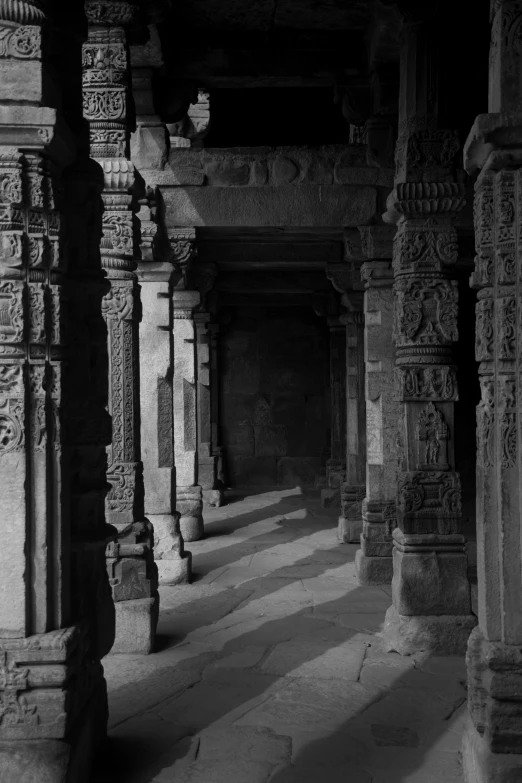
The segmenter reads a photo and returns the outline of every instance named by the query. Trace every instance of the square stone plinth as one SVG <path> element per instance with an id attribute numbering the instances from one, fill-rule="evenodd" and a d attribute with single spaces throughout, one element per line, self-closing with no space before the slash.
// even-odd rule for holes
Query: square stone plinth
<path id="1" fill-rule="evenodd" d="M 115 641 L 110 653 L 125 653 L 148 654 L 152 652 L 154 643 L 159 610 L 159 595 L 149 598 L 115 602 L 116 618 L 116 630 Z"/>

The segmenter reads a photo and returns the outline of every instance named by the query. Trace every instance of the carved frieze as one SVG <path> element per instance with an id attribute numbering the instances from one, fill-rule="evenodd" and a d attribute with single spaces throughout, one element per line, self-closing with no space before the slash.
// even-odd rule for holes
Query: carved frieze
<path id="1" fill-rule="evenodd" d="M 427 400 L 454 401 L 458 400 L 458 391 L 456 371 L 454 367 L 446 365 L 439 366 L 415 367 L 396 367 L 395 372 L 395 395 L 397 400 Z"/>
<path id="2" fill-rule="evenodd" d="M 458 255 L 457 234 L 448 221 L 444 222 L 433 218 L 429 218 L 424 221 L 406 221 L 399 226 L 394 241 L 394 263 L 399 267 L 398 271 L 411 273 L 426 270 L 440 272 L 456 263 Z"/>

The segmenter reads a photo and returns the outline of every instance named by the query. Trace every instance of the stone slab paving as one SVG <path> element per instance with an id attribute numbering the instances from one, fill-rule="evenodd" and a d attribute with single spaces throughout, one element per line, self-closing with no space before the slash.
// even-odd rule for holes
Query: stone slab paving
<path id="1" fill-rule="evenodd" d="M 206 539 L 191 543 L 195 581 L 191 586 L 163 587 L 157 651 L 151 656 L 111 655 L 104 660 L 110 699 L 110 743 L 108 755 L 101 759 L 97 783 L 324 783 L 454 783 L 461 780 L 459 753 L 465 706 L 465 662 L 459 658 L 404 657 L 383 652 L 379 635 L 390 600 L 390 588 L 359 587 L 354 572 L 355 545 L 338 545 L 335 510 L 321 509 L 318 497 L 292 490 L 264 492 L 258 489 L 248 495 L 232 494 L 227 505 L 206 512 Z"/>

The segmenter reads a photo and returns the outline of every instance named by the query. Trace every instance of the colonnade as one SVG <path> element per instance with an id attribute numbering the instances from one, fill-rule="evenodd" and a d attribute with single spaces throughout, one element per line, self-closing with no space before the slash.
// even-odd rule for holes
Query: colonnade
<path id="1" fill-rule="evenodd" d="M 160 171 L 168 155 L 168 136 L 152 105 L 152 70 L 162 64 L 134 36 L 141 23 L 136 5 L 126 0 L 86 0 L 88 35 L 82 44 L 65 40 L 67 31 L 51 25 L 37 0 L 0 0 L 0 471 L 4 504 L 4 546 L 0 555 L 0 778 L 20 781 L 23 769 L 45 770 L 45 780 L 87 781 L 92 753 L 104 735 L 107 707 L 101 658 L 109 652 L 151 652 L 158 614 L 158 584 L 190 582 L 191 559 L 183 544 L 203 536 L 203 500 L 220 503 L 220 465 L 217 327 L 209 297 L 216 269 L 193 264 L 198 245 L 194 226 L 165 229 L 162 218 Z M 519 437 L 520 175 L 522 140 L 520 35 L 522 12 L 521 0 L 497 0 L 492 5 L 489 113 L 478 116 L 464 148 L 444 113 L 440 53 L 430 34 L 430 18 L 406 15 L 402 49 L 395 183 L 381 224 L 352 227 L 343 262 L 325 269 L 344 306 L 340 317 L 331 322 L 332 452 L 327 468 L 329 489 L 339 489 L 341 541 L 361 541 L 355 563 L 361 584 L 392 584 L 392 600 L 383 631 L 386 649 L 401 653 L 468 654 L 469 722 L 464 745 L 464 769 L 468 783 L 513 780 L 522 768 L 522 726 L 520 704 L 522 621 Z M 478 618 L 472 614 L 454 433 L 459 374 L 453 360 L 458 314 L 456 221 L 467 200 L 463 167 L 476 178 L 475 208 L 476 266 L 471 285 L 477 290 L 476 354 L 482 397 L 477 413 Z M 83 118 L 78 115 L 79 97 L 65 94 L 48 63 L 59 56 L 82 77 Z M 158 170 L 157 190 L 147 188 L 139 174 L 141 163 Z"/>

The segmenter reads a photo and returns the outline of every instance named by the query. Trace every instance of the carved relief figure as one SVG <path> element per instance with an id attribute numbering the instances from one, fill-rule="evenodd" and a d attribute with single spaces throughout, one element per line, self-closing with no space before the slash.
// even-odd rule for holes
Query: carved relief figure
<path id="1" fill-rule="evenodd" d="M 449 432 L 448 427 L 441 412 L 437 410 L 434 404 L 431 401 L 421 412 L 418 420 L 416 432 L 416 437 L 419 442 L 419 460 L 424 466 L 433 467 L 448 468 L 446 457 L 446 443 L 449 436 Z"/>

